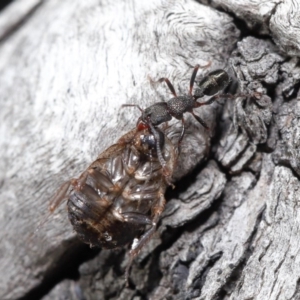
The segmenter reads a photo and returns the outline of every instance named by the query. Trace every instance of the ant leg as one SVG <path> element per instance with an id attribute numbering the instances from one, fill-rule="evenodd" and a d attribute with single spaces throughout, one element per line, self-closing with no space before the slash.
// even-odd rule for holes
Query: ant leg
<path id="1" fill-rule="evenodd" d="M 210 98 L 208 101 L 204 102 L 198 102 L 196 101 L 194 105 L 194 108 L 200 107 L 200 106 L 212 104 L 214 102 L 218 99 L 222 98 L 226 98 L 230 99 L 234 98 L 234 96 L 230 94 L 223 94 L 219 95 L 216 95 Z"/>
<path id="2" fill-rule="evenodd" d="M 155 140 L 157 156 L 160 163 L 163 168 L 167 167 L 166 166 L 166 162 L 163 157 L 162 152 L 160 148 L 160 137 L 157 131 L 150 121 L 149 120 L 148 124 L 150 128 Z"/>
<path id="3" fill-rule="evenodd" d="M 247 97 L 252 96 L 258 98 L 262 95 L 262 94 L 258 92 L 254 92 L 254 93 L 247 94 L 243 93 L 235 94 L 236 95 L 228 94 L 219 94 L 211 97 L 208 101 L 200 103 L 200 102 L 195 101 L 194 108 L 196 108 L 204 105 L 208 105 L 214 102 L 218 99 L 223 98 L 231 99 L 239 97 Z M 199 97 L 195 99 L 196 101 Z"/>
<path id="4" fill-rule="evenodd" d="M 139 109 L 142 114 L 143 114 L 144 111 L 139 105 L 135 104 L 124 104 L 120 106 L 122 107 L 120 108 L 129 107 L 135 107 Z M 141 116 L 136 123 L 137 125 L 138 130 L 140 130 L 144 129 L 142 123 L 140 122 L 141 120 Z"/>
<path id="5" fill-rule="evenodd" d="M 194 104 L 194 108 L 200 107 L 200 106 L 212 104 L 214 102 L 218 99 L 220 98 L 219 95 L 218 96 L 214 96 L 209 99 L 208 101 L 204 102 L 197 102 L 197 100 Z"/>
<path id="6" fill-rule="evenodd" d="M 125 104 L 121 105 L 122 108 L 127 107 L 137 107 L 142 113 L 143 111 L 143 110 L 139 105 L 135 104 Z"/>
<path id="7" fill-rule="evenodd" d="M 148 242 L 151 239 L 155 232 L 157 227 L 157 223 L 164 209 L 166 201 L 162 192 L 160 192 L 160 196 L 158 202 L 152 209 L 152 213 L 153 217 L 152 222 L 152 226 L 139 238 L 141 239 L 136 239 L 134 240 L 129 253 L 129 261 L 125 271 L 125 280 L 127 287 L 128 285 L 129 271 L 134 259 L 138 255 L 140 251 Z"/>
<path id="8" fill-rule="evenodd" d="M 195 115 L 193 111 L 189 112 L 194 116 L 197 121 L 206 129 L 209 130 L 209 127 L 208 126 L 199 116 Z"/>
<path id="9" fill-rule="evenodd" d="M 209 61 L 209 63 L 207 65 L 201 66 L 198 64 L 195 66 L 190 80 L 190 84 L 189 95 L 193 96 L 192 95 L 192 93 L 193 87 L 197 73 L 200 67 L 201 68 L 206 68 L 210 66 L 211 65 L 211 61 Z"/>
<path id="10" fill-rule="evenodd" d="M 172 185 L 171 180 L 170 182 L 171 177 L 171 173 L 167 166 L 165 159 L 164 160 L 163 155 L 160 146 L 160 137 L 157 131 L 153 125 L 152 124 L 150 120 L 149 119 L 147 123 L 150 128 L 155 140 L 156 146 L 157 157 L 162 167 L 164 178 L 168 185 Z"/>
<path id="11" fill-rule="evenodd" d="M 177 97 L 177 95 L 175 91 L 174 87 L 170 81 L 168 80 L 170 79 L 164 78 L 160 78 L 160 79 L 156 81 L 151 81 L 154 83 L 160 83 L 165 82 L 173 95 L 175 96 L 173 97 Z"/>
<path id="12" fill-rule="evenodd" d="M 185 125 L 184 118 L 182 118 L 182 129 L 179 140 L 178 141 L 178 151 L 179 155 L 181 151 L 181 145 L 183 138 L 183 137 L 185 133 Z"/>
<path id="13" fill-rule="evenodd" d="M 192 95 L 192 92 L 194 83 L 196 76 L 197 73 L 199 68 L 200 68 L 200 66 L 198 63 L 194 68 L 190 81 L 190 84 L 189 95 Z"/>

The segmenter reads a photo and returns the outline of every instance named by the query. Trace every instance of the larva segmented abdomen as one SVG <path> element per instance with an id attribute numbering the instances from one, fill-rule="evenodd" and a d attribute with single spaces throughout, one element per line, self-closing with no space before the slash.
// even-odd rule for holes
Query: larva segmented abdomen
<path id="1" fill-rule="evenodd" d="M 149 149 L 142 144 L 142 139 L 146 134 L 150 135 L 149 131 L 143 132 L 135 132 L 130 142 L 118 146 L 114 145 L 105 151 L 88 169 L 85 183 L 82 188 L 78 189 L 74 188 L 69 197 L 68 202 L 68 208 L 69 218 L 80 239 L 84 242 L 94 246 L 99 246 L 110 249 L 123 246 L 132 242 L 134 238 L 140 236 L 147 224 L 151 224 L 152 209 L 160 199 L 167 186 L 163 176 L 162 167 L 155 156 L 155 150 Z M 170 169 L 173 170 L 175 159 L 173 145 L 167 140 L 163 149 L 164 154 Z"/>

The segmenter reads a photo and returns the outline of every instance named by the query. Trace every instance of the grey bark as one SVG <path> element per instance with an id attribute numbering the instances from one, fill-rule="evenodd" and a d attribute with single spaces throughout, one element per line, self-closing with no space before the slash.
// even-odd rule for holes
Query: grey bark
<path id="1" fill-rule="evenodd" d="M 299 146 L 299 52 L 299 11 L 297 1 L 243 1 L 202 1 L 205 5 L 190 0 L 170 1 L 157 0 L 147 4 L 142 1 L 53 1 L 19 0 L 1 12 L 0 29 L 0 67 L 1 71 L 0 110 L 0 227 L 0 299 L 172 299 L 299 299 L 300 266 L 299 261 Z M 210 62 L 211 67 L 200 69 L 198 80 L 213 69 L 224 68 L 231 74 L 232 82 L 229 92 L 237 95 L 232 98 L 221 98 L 213 104 L 195 110 L 211 126 L 208 132 L 190 116 L 186 116 L 187 132 L 183 141 L 182 151 L 174 177 L 176 188 L 167 192 L 168 202 L 157 233 L 136 259 L 131 271 L 130 288 L 125 287 L 123 272 L 128 260 L 125 249 L 109 250 L 90 249 L 78 241 L 69 222 L 64 204 L 53 214 L 48 213 L 49 200 L 61 183 L 80 174 L 102 151 L 135 126 L 140 111 L 132 108 L 119 109 L 123 103 L 135 103 L 144 108 L 155 102 L 168 100 L 171 96 L 165 85 L 151 85 L 149 78 L 168 77 L 179 94 L 186 93 L 193 67 L 198 63 L 203 66 Z M 169 124 L 180 132 L 181 122 L 174 121 Z"/>

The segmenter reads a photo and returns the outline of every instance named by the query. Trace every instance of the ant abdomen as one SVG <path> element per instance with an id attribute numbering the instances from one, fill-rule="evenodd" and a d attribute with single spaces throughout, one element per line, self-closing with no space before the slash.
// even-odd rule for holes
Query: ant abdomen
<path id="1" fill-rule="evenodd" d="M 194 93 L 195 98 L 199 98 L 205 96 L 212 96 L 221 91 L 228 85 L 230 81 L 230 77 L 226 71 L 222 69 L 218 69 L 211 72 L 206 76 L 197 84 L 198 86 Z"/>

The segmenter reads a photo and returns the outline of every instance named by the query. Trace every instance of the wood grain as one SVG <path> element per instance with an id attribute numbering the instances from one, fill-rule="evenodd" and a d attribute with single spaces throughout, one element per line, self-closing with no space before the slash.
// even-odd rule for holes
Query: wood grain
<path id="1" fill-rule="evenodd" d="M 0 299 L 7 299 L 156 299 L 298 299 L 300 273 L 298 236 L 299 220 L 299 118 L 298 97 L 300 80 L 298 63 L 299 49 L 298 10 L 296 1 L 243 1 L 205 1 L 201 4 L 192 0 L 118 1 L 75 0 L 31 1 L 18 0 L 1 12 L 0 43 L 0 155 Z M 49 200 L 61 183 L 80 174 L 99 154 L 134 127 L 140 112 L 133 108 L 119 108 L 126 103 L 138 104 L 144 108 L 155 102 L 168 100 L 171 96 L 165 85 L 152 85 L 149 78 L 169 77 L 179 95 L 187 92 L 190 77 L 195 64 L 205 65 L 210 61 L 212 66 L 199 70 L 198 80 L 213 69 L 225 68 L 232 77 L 231 91 L 241 95 L 230 99 L 223 99 L 195 111 L 211 126 L 209 133 L 190 116 L 186 118 L 187 129 L 175 177 L 176 188 L 167 192 L 168 203 L 157 233 L 137 259 L 131 271 L 130 288 L 125 289 L 124 270 L 128 259 L 125 248 L 114 251 L 90 249 L 78 241 L 69 222 L 64 204 L 53 214 L 48 213 Z M 180 121 L 169 123 L 180 132 Z"/>

